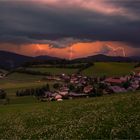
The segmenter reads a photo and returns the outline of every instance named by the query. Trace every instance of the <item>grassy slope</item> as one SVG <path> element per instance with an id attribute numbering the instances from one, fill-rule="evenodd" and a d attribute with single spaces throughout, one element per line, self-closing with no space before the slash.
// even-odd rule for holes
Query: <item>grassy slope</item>
<path id="1" fill-rule="evenodd" d="M 0 107 L 0 138 L 9 139 L 42 139 L 48 138 L 55 139 L 103 139 L 108 138 L 112 139 L 116 138 L 121 139 L 136 139 L 136 138 L 140 139 L 140 93 L 130 93 L 128 94 L 121 94 L 95 98 L 85 99 L 72 100 L 61 102 L 39 103 L 23 104 L 3 106 Z"/>
<path id="2" fill-rule="evenodd" d="M 104 75 L 108 76 L 112 76 L 117 75 L 117 76 L 129 74 L 134 70 L 134 67 L 135 63 L 120 63 L 112 62 L 108 63 L 98 62 L 100 63 L 95 63 L 95 65 L 83 71 L 83 75 L 84 74 L 88 76 L 93 76 L 91 75 L 99 76 Z"/>
<path id="3" fill-rule="evenodd" d="M 43 72 L 47 72 L 53 74 L 63 74 L 61 73 L 71 74 L 75 73 L 77 70 L 78 69 L 74 69 L 70 68 L 72 69 L 68 68 L 29 68 L 29 70 L 31 70 Z"/>
<path id="4" fill-rule="evenodd" d="M 35 76 L 26 74 L 14 73 L 10 75 L 4 79 L 0 79 L 0 88 L 5 89 L 9 96 L 12 97 L 10 96 L 15 96 L 15 92 L 19 89 L 23 89 L 28 88 L 37 87 L 45 84 L 45 82 L 41 81 L 43 82 L 39 81 L 41 82 L 38 81 L 41 80 L 42 76 Z"/>
<path id="5" fill-rule="evenodd" d="M 46 84 L 47 82 L 50 86 L 50 88 L 52 88 L 52 84 L 55 82 L 49 81 L 42 81 L 43 76 L 39 76 L 26 74 L 18 73 L 14 73 L 9 75 L 7 75 L 9 76 L 4 79 L 0 79 L 0 88 L 4 89 L 6 91 L 7 95 L 7 96 L 10 100 L 10 104 L 14 104 L 31 103 L 31 102 L 34 103 L 38 101 L 33 97 L 28 96 L 26 97 L 17 97 L 16 95 L 16 91 L 18 90 L 34 88 L 40 87 Z"/>

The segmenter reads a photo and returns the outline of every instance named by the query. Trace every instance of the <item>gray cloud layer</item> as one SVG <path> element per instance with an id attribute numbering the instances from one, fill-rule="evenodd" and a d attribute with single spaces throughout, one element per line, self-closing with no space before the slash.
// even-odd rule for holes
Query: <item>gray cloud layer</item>
<path id="1" fill-rule="evenodd" d="M 121 41 L 133 44 L 134 47 L 140 47 L 140 16 L 139 18 L 140 10 L 140 0 L 86 0 L 71 0 L 70 2 L 66 0 L 27 0 L 5 0 L 7 1 L 0 0 L 0 41 L 2 42 L 7 41 L 17 43 L 48 43 L 52 44 L 57 47 L 64 47 L 65 43 L 63 42 L 74 43 L 80 40 L 88 40 L 93 41 L 97 40 L 106 41 Z"/>

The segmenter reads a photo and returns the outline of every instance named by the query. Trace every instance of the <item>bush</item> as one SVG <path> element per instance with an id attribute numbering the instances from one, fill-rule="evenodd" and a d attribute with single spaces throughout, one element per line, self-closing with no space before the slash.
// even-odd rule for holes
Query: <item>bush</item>
<path id="1" fill-rule="evenodd" d="M 43 96 L 45 91 L 49 91 L 50 89 L 49 84 L 47 84 L 39 88 L 26 89 L 22 90 L 19 91 L 19 89 L 16 93 L 16 96 L 37 96 L 38 97 Z"/>
<path id="2" fill-rule="evenodd" d="M 57 83 L 56 82 L 53 86 L 54 89 L 59 89 L 61 86 L 61 84 Z"/>
<path id="3" fill-rule="evenodd" d="M 5 91 L 0 89 L 0 99 L 6 99 L 6 92 Z"/>
<path id="4" fill-rule="evenodd" d="M 21 68 L 19 69 L 17 69 L 12 72 L 15 72 L 22 73 L 34 75 L 39 75 L 48 76 L 52 75 L 48 72 L 43 72 L 30 70 L 25 69 Z"/>

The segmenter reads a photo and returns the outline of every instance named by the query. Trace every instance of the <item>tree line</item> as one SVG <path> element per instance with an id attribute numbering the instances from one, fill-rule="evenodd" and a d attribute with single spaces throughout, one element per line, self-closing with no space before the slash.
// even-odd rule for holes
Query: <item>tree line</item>
<path id="1" fill-rule="evenodd" d="M 32 96 L 39 97 L 44 95 L 46 91 L 50 91 L 50 87 L 49 84 L 47 84 L 43 86 L 38 88 L 30 88 L 18 90 L 16 92 L 16 96 L 20 97 L 23 96 Z"/>

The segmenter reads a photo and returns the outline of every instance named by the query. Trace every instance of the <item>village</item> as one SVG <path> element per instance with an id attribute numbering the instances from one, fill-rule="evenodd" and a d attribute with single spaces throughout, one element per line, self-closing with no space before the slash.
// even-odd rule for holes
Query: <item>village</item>
<path id="1" fill-rule="evenodd" d="M 140 72 L 135 73 L 134 71 L 132 74 L 124 76 L 118 76 L 108 77 L 104 76 L 100 77 L 91 77 L 85 76 L 81 74 L 73 74 L 69 75 L 64 73 L 60 75 L 52 75 L 43 77 L 42 80 L 46 81 L 46 83 L 52 82 L 53 84 L 51 89 L 49 84 L 40 88 L 32 89 L 18 90 L 15 95 L 19 97 L 24 96 L 36 96 L 39 101 L 44 101 L 42 102 L 49 101 L 62 101 L 66 99 L 85 98 L 93 97 L 111 94 L 116 93 L 120 93 L 133 92 L 137 90 L 140 90 Z M 1 72 L 1 78 L 5 78 L 5 74 Z M 3 89 L 2 90 L 1 88 L 0 93 L 3 97 L 3 93 L 5 93 Z"/>
<path id="2" fill-rule="evenodd" d="M 63 74 L 59 76 L 48 76 L 44 78 L 47 80 L 52 81 L 56 81 L 58 82 L 53 85 L 55 89 L 56 90 L 50 91 L 52 90 L 44 91 L 44 92 L 40 98 L 41 101 L 61 101 L 65 99 L 83 98 L 87 98 L 92 97 L 99 96 L 116 93 L 125 93 L 130 91 L 133 92 L 137 90 L 140 90 L 140 73 L 136 73 L 134 72 L 131 74 L 126 76 L 116 77 L 98 77 L 94 78 L 76 74 L 69 75 Z"/>

